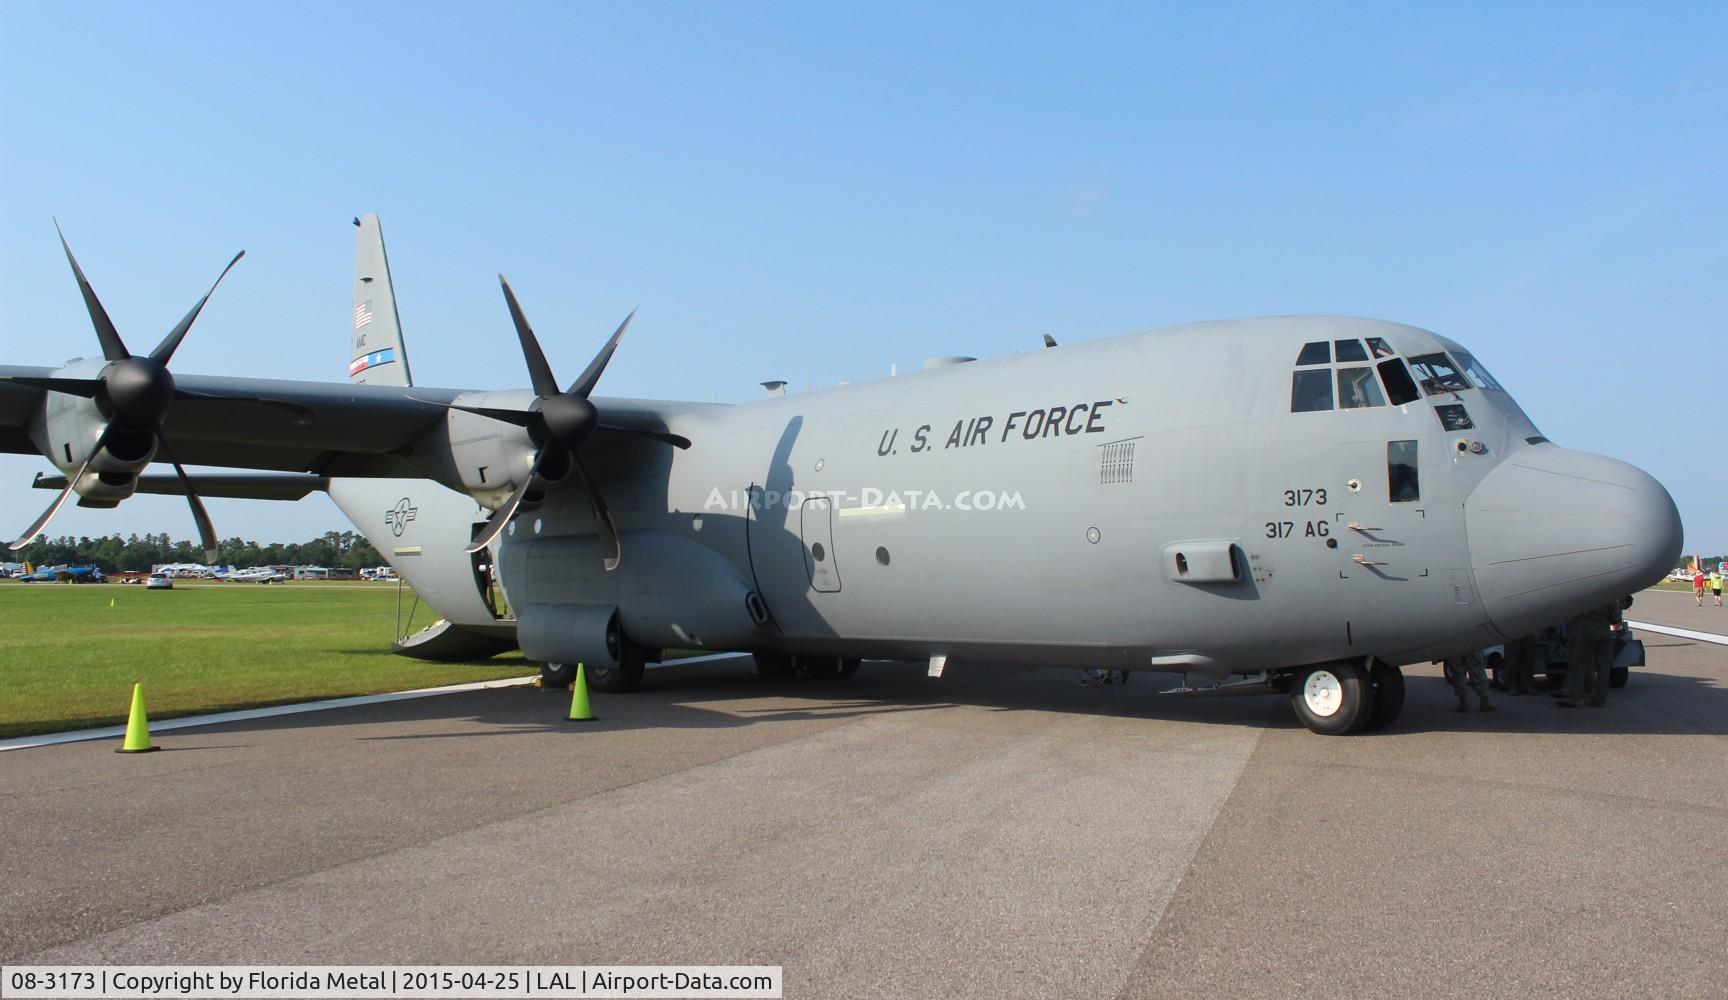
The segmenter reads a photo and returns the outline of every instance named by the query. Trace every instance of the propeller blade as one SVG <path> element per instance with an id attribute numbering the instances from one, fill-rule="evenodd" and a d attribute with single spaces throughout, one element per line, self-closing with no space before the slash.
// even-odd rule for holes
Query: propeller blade
<path id="1" fill-rule="evenodd" d="M 106 359 L 112 361 L 122 360 L 132 356 L 121 339 L 113 323 L 78 264 L 56 220 L 55 226 L 85 302 Z"/>
<path id="2" fill-rule="evenodd" d="M 500 274 L 499 279 L 511 316 L 519 337 L 530 374 L 532 386 L 537 396 L 548 397 L 558 394 L 557 381 L 523 312 L 506 279 Z"/>
<path id="3" fill-rule="evenodd" d="M 0 383 L 8 383 L 91 398 L 95 397 L 103 386 L 100 379 L 17 376 L 0 376 Z"/>
<path id="4" fill-rule="evenodd" d="M 533 422 L 533 412 L 487 407 L 471 406 L 453 403 L 445 404 L 448 408 L 488 417 L 497 420 L 518 426 L 527 427 Z"/>
<path id="5" fill-rule="evenodd" d="M 579 454 L 572 452 L 573 465 L 590 500 L 603 555 L 605 571 L 610 572 L 616 570 L 621 561 L 621 549 L 619 535 L 603 499 Z"/>
<path id="6" fill-rule="evenodd" d="M 241 250 L 226 266 L 207 292 L 151 353 L 151 359 L 164 365 L 169 361 L 187 332 L 221 281 L 232 268 L 244 255 L 245 251 Z"/>
<path id="7" fill-rule="evenodd" d="M 689 449 L 693 443 L 688 438 L 681 435 L 666 431 L 619 426 L 602 422 L 598 426 L 599 430 L 617 433 L 630 434 L 649 438 L 682 449 Z"/>
<path id="8" fill-rule="evenodd" d="M 220 555 L 213 524 L 188 475 L 171 450 L 166 435 L 158 430 L 157 439 L 159 446 L 172 465 L 185 491 L 202 543 L 207 564 L 214 564 Z"/>
<path id="9" fill-rule="evenodd" d="M 569 392 L 585 399 L 589 396 L 616 350 L 623 335 L 637 311 L 633 309 L 620 325 L 603 348 L 595 357 L 581 375 L 570 387 Z"/>
<path id="10" fill-rule="evenodd" d="M 465 547 L 465 551 L 470 554 L 481 551 L 503 530 L 537 479 L 544 452 L 537 454 L 528 474 L 503 505 L 497 508 L 480 533 Z"/>
<path id="11" fill-rule="evenodd" d="M 100 438 L 96 447 L 80 468 L 78 474 L 70 478 L 57 497 L 31 527 L 20 537 L 9 545 L 9 550 L 16 551 L 22 549 L 39 536 L 72 494 L 74 486 L 86 473 L 95 455 L 99 450 L 103 442 Z M 106 427 L 101 438 L 105 439 L 107 432 Z"/>

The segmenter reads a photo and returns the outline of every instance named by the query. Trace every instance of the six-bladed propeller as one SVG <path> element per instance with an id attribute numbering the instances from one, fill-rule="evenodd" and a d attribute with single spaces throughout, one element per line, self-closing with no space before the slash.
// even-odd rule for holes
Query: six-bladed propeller
<path id="1" fill-rule="evenodd" d="M 25 546 L 43 531 L 106 447 L 125 441 L 128 451 L 141 457 L 148 452 L 152 438 L 171 463 L 184 485 L 207 560 L 214 561 L 218 554 L 216 536 L 207 511 L 169 445 L 162 428 L 171 403 L 181 396 L 167 365 L 222 278 L 244 255 L 244 250 L 235 255 L 202 298 L 147 356 L 131 354 L 76 260 L 62 233 L 60 238 L 108 363 L 95 378 L 38 377 L 14 376 L 5 381 L 93 399 L 106 420 L 88 457 L 48 509 L 10 548 L 16 550 Z"/>
<path id="2" fill-rule="evenodd" d="M 621 561 L 620 538 L 603 497 L 581 457 L 580 448 L 597 429 L 635 434 L 683 448 L 690 447 L 689 439 L 668 432 L 618 426 L 605 422 L 589 399 L 635 313 L 628 315 L 579 377 L 562 392 L 525 315 L 505 278 L 500 274 L 500 284 L 520 341 L 536 398 L 527 411 L 451 404 L 453 408 L 525 427 L 537 448 L 527 474 L 467 547 L 470 553 L 483 549 L 502 531 L 529 493 L 561 480 L 573 470 L 590 501 L 607 571 L 615 569 Z"/>

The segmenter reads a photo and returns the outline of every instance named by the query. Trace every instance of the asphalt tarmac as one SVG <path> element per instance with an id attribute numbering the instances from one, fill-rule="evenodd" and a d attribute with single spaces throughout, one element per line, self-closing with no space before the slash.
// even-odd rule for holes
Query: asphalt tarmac
<path id="1" fill-rule="evenodd" d="M 1408 668 L 1409 704 L 1385 734 L 1330 739 L 1307 733 L 1278 698 L 1179 700 L 1155 694 L 1167 677 L 1140 674 L 1128 687 L 1078 688 L 1073 672 L 952 667 L 936 682 L 917 664 L 870 663 L 852 680 L 758 680 L 744 659 L 653 671 L 640 694 L 593 697 L 600 722 L 564 723 L 567 695 L 519 687 L 161 733 L 162 753 L 121 757 L 107 741 L 0 753 L 0 960 L 10 964 L 782 964 L 787 997 L 1214 996 L 1723 996 L 1728 979 L 1728 647 L 1646 633 L 1649 662 L 1603 709 L 1557 709 L 1548 697 L 1498 697 L 1499 713 L 1458 715 L 1435 667 Z M 1728 634 L 1728 609 L 1697 608 L 1689 594 L 1647 592 L 1629 618 Z"/>

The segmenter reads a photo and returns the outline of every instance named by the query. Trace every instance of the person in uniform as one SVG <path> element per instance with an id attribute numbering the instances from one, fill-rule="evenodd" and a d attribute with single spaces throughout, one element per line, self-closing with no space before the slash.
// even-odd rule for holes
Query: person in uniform
<path id="1" fill-rule="evenodd" d="M 1617 599 L 1578 615 L 1572 620 L 1567 678 L 1556 703 L 1562 707 L 1575 707 L 1582 701 L 1592 707 L 1605 707 L 1612 657 L 1612 627 L 1622 622 L 1622 601 Z"/>
<path id="2" fill-rule="evenodd" d="M 1472 651 L 1450 657 L 1443 661 L 1443 669 L 1446 680 L 1457 692 L 1458 702 L 1455 711 L 1466 714 L 1469 710 L 1466 687 L 1474 690 L 1479 698 L 1479 711 L 1486 712 L 1496 711 L 1496 707 L 1490 703 L 1487 693 L 1489 684 L 1483 659 L 1479 651 Z"/>
<path id="3" fill-rule="evenodd" d="M 1503 689 L 1514 695 L 1531 695 L 1536 693 L 1534 682 L 1534 671 L 1539 642 L 1537 634 L 1531 634 L 1507 645 L 1504 650 L 1500 678 Z"/>

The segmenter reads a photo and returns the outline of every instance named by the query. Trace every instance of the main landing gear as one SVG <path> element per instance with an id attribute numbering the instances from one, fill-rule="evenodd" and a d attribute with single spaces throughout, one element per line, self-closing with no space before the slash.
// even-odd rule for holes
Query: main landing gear
<path id="1" fill-rule="evenodd" d="M 773 652 L 759 651 L 754 653 L 755 673 L 759 676 L 782 676 L 794 674 L 803 677 L 826 678 L 849 678 L 856 674 L 861 665 L 861 658 L 786 654 Z"/>
<path id="2" fill-rule="evenodd" d="M 590 689 L 607 693 L 624 693 L 636 691 L 641 687 L 650 650 L 631 640 L 615 627 L 606 636 L 608 650 L 618 662 L 615 666 L 593 664 L 585 666 L 585 680 Z M 573 663 L 549 662 L 540 666 L 542 688 L 567 689 L 575 680 L 577 665 Z"/>
<path id="3" fill-rule="evenodd" d="M 1326 735 L 1338 735 L 1383 729 L 1396 719 L 1404 703 L 1404 679 L 1400 668 L 1387 664 L 1347 661 L 1314 665 L 1296 670 L 1290 677 L 1290 699 L 1296 715 L 1311 731 Z"/>

